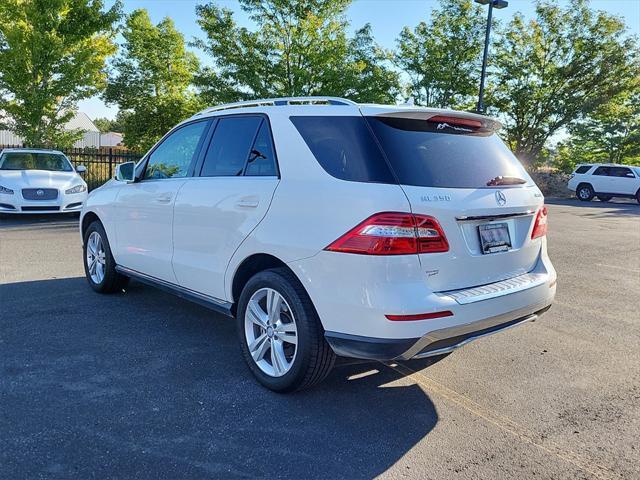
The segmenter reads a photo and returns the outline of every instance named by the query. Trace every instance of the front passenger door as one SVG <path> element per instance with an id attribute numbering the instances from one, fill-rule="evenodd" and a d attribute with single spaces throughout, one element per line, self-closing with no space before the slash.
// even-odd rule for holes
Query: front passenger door
<path id="1" fill-rule="evenodd" d="M 116 210 L 118 217 L 116 224 L 116 237 L 117 251 L 115 256 L 119 265 L 167 282 L 177 283 L 171 264 L 173 249 L 172 234 L 174 205 L 177 193 L 191 174 L 206 131 L 210 125 L 210 121 L 205 120 L 183 125 L 172 132 L 148 155 L 140 180 L 122 186 L 116 201 Z"/>
<path id="2" fill-rule="evenodd" d="M 614 176 L 615 188 L 612 192 L 628 195 L 632 195 L 636 193 L 637 188 L 637 184 L 635 175 L 629 167 L 611 167 L 610 169 Z"/>

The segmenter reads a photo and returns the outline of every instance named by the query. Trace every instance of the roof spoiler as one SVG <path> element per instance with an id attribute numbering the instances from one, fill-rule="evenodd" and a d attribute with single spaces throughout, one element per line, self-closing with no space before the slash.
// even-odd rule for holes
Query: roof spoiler
<path id="1" fill-rule="evenodd" d="M 430 122 L 442 124 L 446 124 L 460 128 L 465 128 L 476 131 L 497 131 L 503 126 L 500 122 L 493 118 L 469 112 L 450 110 L 422 109 L 411 108 L 406 110 L 399 110 L 374 113 L 374 116 L 423 120 Z"/>

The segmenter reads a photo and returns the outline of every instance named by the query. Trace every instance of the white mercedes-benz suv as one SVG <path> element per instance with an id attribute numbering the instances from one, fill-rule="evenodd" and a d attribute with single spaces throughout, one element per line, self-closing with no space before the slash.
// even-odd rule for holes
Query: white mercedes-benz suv
<path id="1" fill-rule="evenodd" d="M 329 373 L 337 356 L 384 361 L 442 356 L 472 340 L 535 319 L 550 307 L 556 291 L 556 273 L 546 253 L 547 212 L 541 192 L 496 133 L 500 123 L 486 117 L 463 112 L 399 106 L 359 105 L 345 99 L 312 97 L 259 100 L 206 109 L 175 127 L 138 162 L 119 165 L 115 178 L 91 193 L 82 211 L 80 226 L 87 279 L 94 290 L 104 293 L 122 291 L 130 278 L 164 289 L 236 318 L 242 351 L 250 370 L 263 385 L 275 391 L 292 391 L 315 385 Z"/>

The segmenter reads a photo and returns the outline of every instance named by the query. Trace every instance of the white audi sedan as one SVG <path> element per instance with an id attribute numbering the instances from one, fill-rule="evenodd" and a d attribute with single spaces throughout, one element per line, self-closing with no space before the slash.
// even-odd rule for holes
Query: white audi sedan
<path id="1" fill-rule="evenodd" d="M 75 169 L 67 157 L 61 151 L 36 149 L 2 149 L 0 153 L 0 213 L 16 214 L 27 213 L 51 213 L 80 212 L 87 197 L 87 185 L 79 174 L 86 171 L 85 166 L 79 166 Z"/>

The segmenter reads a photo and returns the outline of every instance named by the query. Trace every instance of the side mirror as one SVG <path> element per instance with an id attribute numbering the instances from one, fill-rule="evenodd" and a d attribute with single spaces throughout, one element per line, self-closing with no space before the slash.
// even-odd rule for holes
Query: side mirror
<path id="1" fill-rule="evenodd" d="M 77 173 L 82 174 L 84 174 L 86 171 L 87 170 L 85 166 L 81 165 L 78 165 L 75 169 Z"/>
<path id="2" fill-rule="evenodd" d="M 128 183 L 131 183 L 135 181 L 135 162 L 131 161 L 132 162 L 127 162 L 120 164 L 116 165 L 116 171 L 115 176 L 116 180 Z"/>

